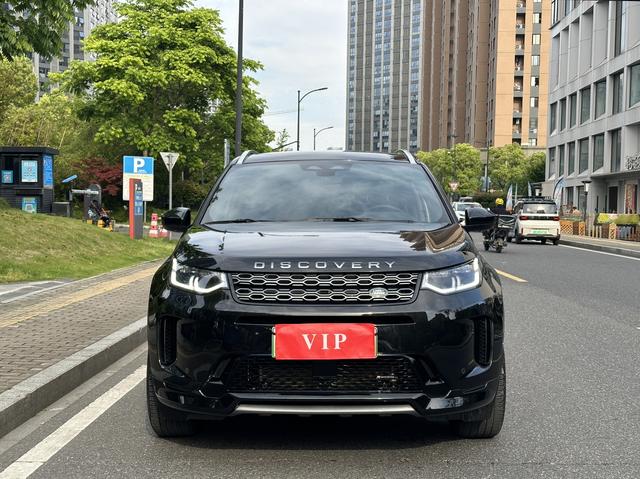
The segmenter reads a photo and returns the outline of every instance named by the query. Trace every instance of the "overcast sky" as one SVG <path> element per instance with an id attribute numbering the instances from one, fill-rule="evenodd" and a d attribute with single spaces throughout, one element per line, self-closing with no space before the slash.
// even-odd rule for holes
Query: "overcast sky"
<path id="1" fill-rule="evenodd" d="M 244 31 L 244 56 L 261 61 L 265 69 L 257 74 L 260 94 L 267 100 L 269 109 L 265 120 L 269 127 L 277 132 L 286 128 L 292 138 L 288 141 L 295 141 L 297 90 L 305 91 L 321 87 L 329 87 L 328 91 L 313 93 L 302 102 L 301 123 L 301 150 L 311 150 L 313 146 L 313 128 L 335 127 L 317 136 L 317 149 L 325 149 L 329 147 L 344 147 L 345 137 L 344 125 L 345 120 L 347 25 L 347 2 L 343 0 L 245 0 Z M 236 49 L 237 41 L 238 0 L 195 0 L 193 4 L 219 10 L 224 24 L 227 42 Z"/>

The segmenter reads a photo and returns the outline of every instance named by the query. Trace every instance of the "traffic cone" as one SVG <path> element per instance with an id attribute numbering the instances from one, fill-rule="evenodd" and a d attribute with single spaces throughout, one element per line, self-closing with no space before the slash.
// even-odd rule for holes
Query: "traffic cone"
<path id="1" fill-rule="evenodd" d="M 152 238 L 157 238 L 159 237 L 158 224 L 158 215 L 154 212 L 151 216 L 151 223 L 149 233 L 149 237 Z"/>

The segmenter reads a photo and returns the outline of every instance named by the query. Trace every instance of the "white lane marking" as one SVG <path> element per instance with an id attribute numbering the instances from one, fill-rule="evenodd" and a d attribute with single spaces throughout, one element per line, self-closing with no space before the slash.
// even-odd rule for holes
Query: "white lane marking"
<path id="1" fill-rule="evenodd" d="M 0 475 L 0 479 L 24 479 L 28 477 L 49 460 L 80 433 L 143 380 L 146 374 L 146 365 L 143 365 L 83 409 L 4 470 Z"/>
<path id="2" fill-rule="evenodd" d="M 565 245 L 558 245 L 565 248 L 569 248 L 585 252 L 591 253 L 595 253 L 599 254 L 612 256 L 627 259 L 638 261 L 640 261 L 640 258 L 639 258 L 617 254 L 606 252 L 598 251 L 585 248 L 576 247 Z"/>
<path id="3" fill-rule="evenodd" d="M 2 295 L 14 293 L 21 290 L 29 288 L 33 288 L 36 286 L 30 285 L 21 285 L 23 286 L 18 286 L 14 288 L 6 290 L 7 291 L 0 291 L 0 295 Z"/>

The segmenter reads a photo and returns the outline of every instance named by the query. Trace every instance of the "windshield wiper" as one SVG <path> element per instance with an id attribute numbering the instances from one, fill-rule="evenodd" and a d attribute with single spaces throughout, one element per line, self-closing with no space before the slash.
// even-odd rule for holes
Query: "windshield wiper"
<path id="1" fill-rule="evenodd" d="M 204 224 L 211 224 L 230 223 L 248 223 L 263 222 L 267 222 L 271 220 L 257 220 L 249 218 L 241 218 L 239 219 L 235 219 L 223 220 L 211 221 Z"/>
<path id="2" fill-rule="evenodd" d="M 347 216 L 342 217 L 314 217 L 306 219 L 305 221 L 319 221 L 348 222 L 362 222 L 371 221 L 371 218 L 363 217 Z"/>

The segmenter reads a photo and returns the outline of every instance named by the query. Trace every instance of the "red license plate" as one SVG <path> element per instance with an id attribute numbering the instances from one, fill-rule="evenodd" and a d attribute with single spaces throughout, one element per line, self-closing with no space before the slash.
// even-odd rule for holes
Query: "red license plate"
<path id="1" fill-rule="evenodd" d="M 317 323 L 313 324 L 280 324 L 275 326 L 272 353 L 273 357 L 278 360 L 325 360 L 348 359 L 371 359 L 377 357 L 377 345 L 376 328 L 374 324 L 354 323 Z"/>

